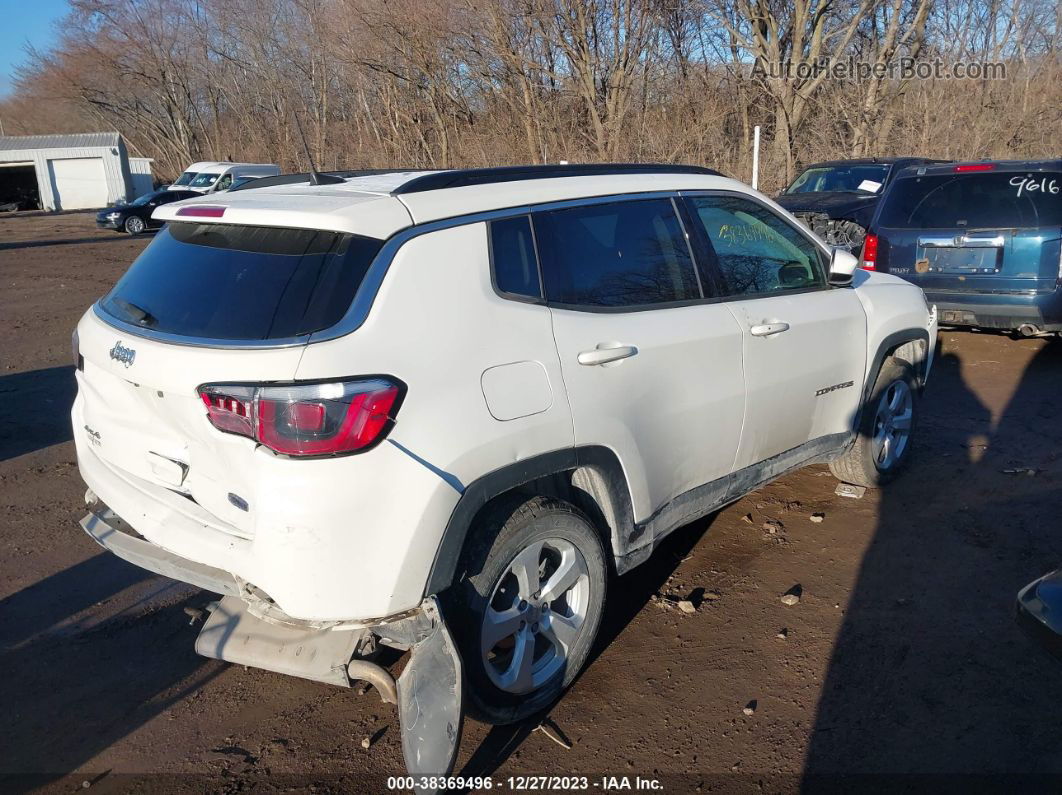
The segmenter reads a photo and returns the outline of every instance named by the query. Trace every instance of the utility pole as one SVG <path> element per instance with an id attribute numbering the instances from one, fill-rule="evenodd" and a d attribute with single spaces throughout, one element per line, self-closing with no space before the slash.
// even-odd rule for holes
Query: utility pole
<path id="1" fill-rule="evenodd" d="M 752 162 L 752 176 L 751 187 L 758 190 L 759 151 L 760 149 L 760 133 L 761 129 L 760 125 L 755 125 L 754 130 L 753 155 Z"/>

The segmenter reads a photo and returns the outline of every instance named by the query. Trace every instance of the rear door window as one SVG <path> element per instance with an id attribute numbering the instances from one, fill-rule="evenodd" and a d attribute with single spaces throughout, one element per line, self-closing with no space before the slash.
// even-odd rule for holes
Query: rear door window
<path id="1" fill-rule="evenodd" d="M 885 196 L 876 225 L 882 228 L 905 229 L 953 228 L 1031 228 L 1062 225 L 1062 172 L 972 172 L 906 177 L 896 180 Z"/>
<path id="2" fill-rule="evenodd" d="M 702 196 L 688 199 L 692 214 L 699 222 L 714 254 L 719 276 L 727 295 L 755 295 L 791 290 L 821 288 L 826 286 L 821 250 L 807 237 L 768 208 L 749 200 L 732 196 Z"/>
<path id="3" fill-rule="evenodd" d="M 536 213 L 533 220 L 541 263 L 544 292 L 549 302 L 572 307 L 617 309 L 665 304 L 700 299 L 702 295 L 691 254 L 673 205 L 669 198 L 588 205 Z"/>
<path id="4" fill-rule="evenodd" d="M 224 224 L 171 222 L 163 228 L 101 303 L 105 312 L 118 319 L 150 329 L 182 336 L 228 340 L 259 340 L 280 339 L 319 331 L 335 324 L 345 314 L 382 241 L 329 231 L 242 226 Z"/>

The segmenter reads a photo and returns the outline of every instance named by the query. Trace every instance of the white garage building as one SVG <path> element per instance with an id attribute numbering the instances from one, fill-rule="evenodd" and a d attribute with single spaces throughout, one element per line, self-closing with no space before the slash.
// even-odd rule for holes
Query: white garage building
<path id="1" fill-rule="evenodd" d="M 17 201 L 23 209 L 30 209 L 34 200 L 39 208 L 49 210 L 69 210 L 105 207 L 118 201 L 135 198 L 127 150 L 118 132 L 100 133 L 0 137 L 0 205 Z"/>

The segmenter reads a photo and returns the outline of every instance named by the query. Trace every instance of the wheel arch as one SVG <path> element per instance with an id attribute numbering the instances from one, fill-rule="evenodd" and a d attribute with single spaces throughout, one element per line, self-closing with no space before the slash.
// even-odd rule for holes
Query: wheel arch
<path id="1" fill-rule="evenodd" d="M 883 363 L 890 355 L 909 363 L 913 369 L 919 392 L 924 388 L 928 374 L 929 354 L 931 343 L 928 329 L 912 327 L 893 332 L 887 335 L 880 341 L 874 354 L 870 359 L 866 374 L 860 406 L 854 418 L 853 431 L 858 432 L 863 410 L 873 388 Z"/>
<path id="2" fill-rule="evenodd" d="M 619 458 L 613 450 L 597 445 L 558 450 L 537 455 L 499 468 L 470 483 L 464 490 L 447 523 L 428 577 L 424 595 L 438 594 L 452 584 L 471 526 L 483 508 L 498 497 L 525 489 L 530 493 L 544 494 L 569 501 L 589 515 L 609 551 L 612 564 L 626 548 L 630 529 L 634 526 L 630 491 Z"/>

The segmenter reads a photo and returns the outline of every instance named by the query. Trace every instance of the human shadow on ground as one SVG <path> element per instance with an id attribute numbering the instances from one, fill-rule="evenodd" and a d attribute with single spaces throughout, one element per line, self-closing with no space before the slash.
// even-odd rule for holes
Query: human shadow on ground
<path id="1" fill-rule="evenodd" d="M 1009 343 L 1042 345 L 1024 372 L 998 423 L 967 384 L 962 370 L 991 362 L 971 362 L 946 354 L 934 369 L 924 401 L 911 470 L 882 490 L 877 528 L 865 555 L 830 661 L 815 718 L 803 774 L 804 790 L 931 788 L 963 776 L 966 785 L 993 784 L 1004 774 L 1062 774 L 1062 749 L 1055 730 L 1062 693 L 1062 673 L 1021 634 L 1013 620 L 1016 592 L 1026 583 L 1058 565 L 1062 553 L 1059 454 L 1062 449 L 1062 425 L 1057 416 L 1062 389 L 1062 342 Z"/>

